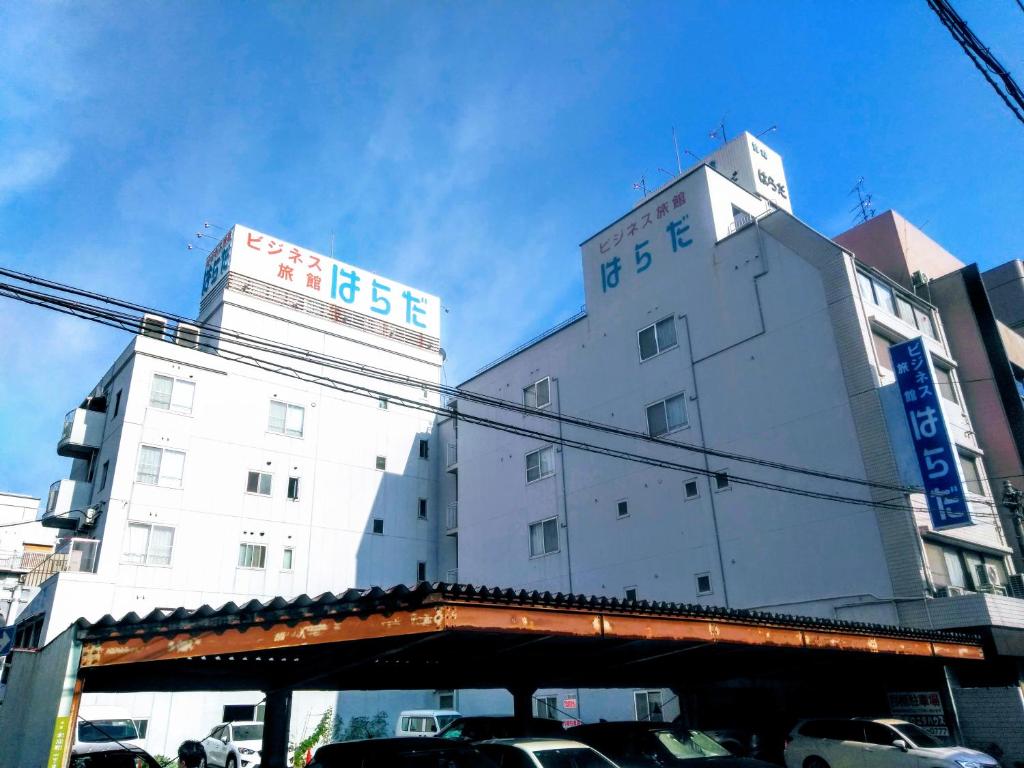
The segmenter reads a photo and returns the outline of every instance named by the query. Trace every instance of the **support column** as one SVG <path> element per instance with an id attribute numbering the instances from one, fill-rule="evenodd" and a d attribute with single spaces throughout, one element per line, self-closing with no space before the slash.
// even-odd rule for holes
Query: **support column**
<path id="1" fill-rule="evenodd" d="M 513 704 L 514 716 L 516 720 L 524 722 L 530 720 L 533 716 L 533 698 L 536 688 L 532 686 L 523 686 L 508 689 L 513 697 Z"/>
<path id="2" fill-rule="evenodd" d="M 274 690 L 266 693 L 266 701 L 261 763 L 262 768 L 286 768 L 289 763 L 287 754 L 292 696 L 292 690 Z"/>

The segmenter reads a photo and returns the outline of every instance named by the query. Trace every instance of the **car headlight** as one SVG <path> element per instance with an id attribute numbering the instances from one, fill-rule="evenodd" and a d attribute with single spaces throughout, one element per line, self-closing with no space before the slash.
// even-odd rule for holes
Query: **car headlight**
<path id="1" fill-rule="evenodd" d="M 239 748 L 239 753 L 247 755 L 255 754 L 255 750 L 245 747 Z M 965 768 L 971 768 L 969 765 Z"/>
<path id="2" fill-rule="evenodd" d="M 984 764 L 976 760 L 955 760 L 956 764 L 962 768 L 985 768 Z"/>

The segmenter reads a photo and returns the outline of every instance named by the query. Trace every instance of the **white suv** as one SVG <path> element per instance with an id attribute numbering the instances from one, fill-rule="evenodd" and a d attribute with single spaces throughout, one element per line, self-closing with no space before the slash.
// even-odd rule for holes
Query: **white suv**
<path id="1" fill-rule="evenodd" d="M 206 738 L 201 742 L 205 751 L 206 765 L 211 767 L 234 768 L 256 768 L 260 760 L 259 751 L 262 746 L 263 722 L 231 722 L 217 725 Z"/>
<path id="2" fill-rule="evenodd" d="M 787 741 L 785 760 L 787 768 L 999 768 L 998 762 L 988 754 L 958 746 L 946 746 L 916 725 L 896 719 L 819 719 L 801 721 L 792 731 Z"/>

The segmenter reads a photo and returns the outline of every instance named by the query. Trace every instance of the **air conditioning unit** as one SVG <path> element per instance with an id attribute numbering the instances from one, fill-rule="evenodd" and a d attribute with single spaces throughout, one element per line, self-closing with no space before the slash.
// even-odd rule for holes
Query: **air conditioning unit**
<path id="1" fill-rule="evenodd" d="M 176 344 L 185 347 L 192 349 L 199 349 L 199 337 L 200 329 L 195 326 L 183 323 L 179 323 L 176 329 L 174 340 Z"/>
<path id="2" fill-rule="evenodd" d="M 912 281 L 914 286 L 922 286 L 928 284 L 930 280 L 929 276 L 925 273 L 919 270 L 912 273 Z"/>
<path id="3" fill-rule="evenodd" d="M 999 575 L 995 566 L 988 564 L 978 564 L 975 567 L 979 589 L 984 587 L 999 586 Z"/>
<path id="4" fill-rule="evenodd" d="M 1010 596 L 1020 598 L 1024 598 L 1024 574 L 1016 573 L 1018 574 L 1012 574 L 1008 577 L 1007 586 L 1007 590 Z"/>
<path id="5" fill-rule="evenodd" d="M 140 326 L 140 333 L 145 336 L 160 340 L 165 340 L 167 332 L 167 320 L 161 317 L 149 314 L 144 314 Z"/>
<path id="6" fill-rule="evenodd" d="M 936 597 L 939 598 L 949 597 L 965 595 L 967 592 L 966 588 L 954 586 L 940 587 L 936 591 Z"/>
<path id="7" fill-rule="evenodd" d="M 980 593 L 1000 595 L 1006 595 L 1007 591 L 1004 586 L 996 584 L 988 584 L 986 585 L 979 586 L 977 591 Z"/>

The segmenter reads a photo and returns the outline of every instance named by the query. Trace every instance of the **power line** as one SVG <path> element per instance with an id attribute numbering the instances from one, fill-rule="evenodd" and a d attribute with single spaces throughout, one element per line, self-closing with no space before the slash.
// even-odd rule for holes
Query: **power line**
<path id="1" fill-rule="evenodd" d="M 964 52 L 1001 99 L 1023 125 L 1024 123 L 1024 94 L 1011 75 L 980 40 L 946 0 L 927 0 L 929 7 L 933 10 Z"/>
<path id="2" fill-rule="evenodd" d="M 691 474 L 712 477 L 723 474 L 717 471 L 591 443 L 514 425 L 397 395 L 387 393 L 368 387 L 301 370 L 252 355 L 225 349 L 222 345 L 218 350 L 219 356 L 245 365 L 350 394 L 375 399 L 383 397 L 401 406 L 441 416 L 456 418 L 465 422 L 584 451 L 665 469 L 683 471 Z M 141 318 L 133 315 L 7 284 L 0 282 L 0 294 L 20 301 L 137 334 Z M 924 511 L 907 504 L 894 504 L 900 497 L 879 501 L 860 499 L 824 491 L 815 491 L 728 473 L 729 482 L 825 501 L 898 511 Z M 310 355 L 283 354 L 264 349 L 280 355 L 308 363 Z M 921 493 L 920 489 L 888 486 L 901 493 Z M 203 329 L 201 335 L 210 336 L 209 330 Z"/>

